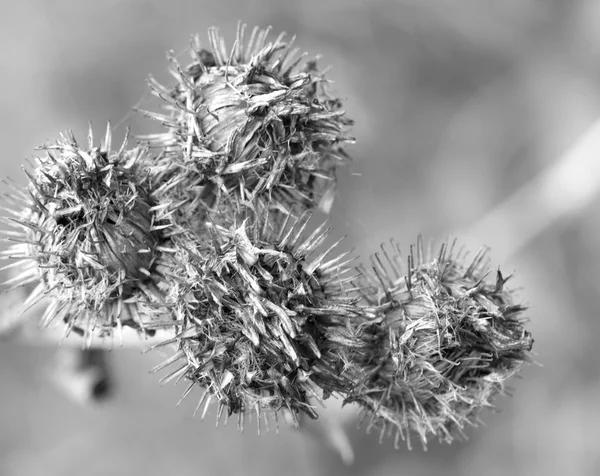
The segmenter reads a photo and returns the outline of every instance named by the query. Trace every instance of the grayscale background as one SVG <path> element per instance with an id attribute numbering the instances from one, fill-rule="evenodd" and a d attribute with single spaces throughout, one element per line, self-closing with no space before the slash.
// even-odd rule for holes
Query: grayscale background
<path id="1" fill-rule="evenodd" d="M 194 401 L 174 408 L 183 388 L 160 386 L 148 371 L 161 356 L 142 356 L 138 350 L 114 350 L 110 356 L 116 384 L 114 397 L 98 406 L 81 406 L 67 399 L 47 378 L 55 348 L 0 341 L 0 476 L 58 475 L 357 475 L 532 476 L 600 474 L 600 332 L 598 274 L 600 267 L 600 201 L 594 193 L 586 203 L 569 208 L 532 235 L 508 215 L 486 228 L 476 226 L 488 213 L 556 161 L 600 115 L 600 3 L 595 0 L 319 0 L 159 1 L 119 0 L 87 1 L 39 0 L 4 2 L 0 22 L 0 109 L 1 173 L 24 182 L 20 166 L 42 144 L 70 128 L 84 141 L 89 119 L 100 135 L 107 120 L 130 123 L 134 132 L 147 131 L 156 126 L 129 113 L 131 106 L 149 104 L 144 81 L 149 73 L 168 81 L 166 50 L 184 51 L 193 32 L 205 39 L 208 26 L 220 26 L 231 46 L 238 20 L 297 35 L 302 50 L 323 55 L 338 94 L 346 99 L 347 114 L 355 120 L 356 145 L 349 149 L 355 161 L 341 176 L 338 198 L 332 212 L 333 227 L 364 257 L 393 236 L 407 249 L 420 233 L 439 242 L 455 232 L 468 243 L 491 245 L 494 263 L 515 274 L 514 282 L 529 310 L 537 360 L 544 366 L 529 366 L 514 384 L 514 397 L 498 400 L 499 413 L 485 413 L 486 426 L 469 431 L 470 441 L 449 446 L 432 443 L 427 454 L 420 449 L 396 451 L 347 423 L 358 457 L 353 467 L 345 468 L 336 455 L 308 437 L 286 429 L 257 437 L 252 429 L 240 435 L 234 425 L 215 430 L 212 417 L 203 422 L 191 418 Z M 553 193 L 554 200 L 568 205 L 574 190 L 558 187 Z"/>

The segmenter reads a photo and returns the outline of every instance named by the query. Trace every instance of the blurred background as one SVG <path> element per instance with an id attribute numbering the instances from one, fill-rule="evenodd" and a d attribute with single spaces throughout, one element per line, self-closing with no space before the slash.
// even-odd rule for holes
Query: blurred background
<path id="1" fill-rule="evenodd" d="M 455 233 L 466 243 L 490 245 L 493 261 L 508 273 L 517 270 L 511 286 L 524 289 L 518 294 L 527 305 L 538 366 L 529 366 L 513 384 L 515 397 L 498 400 L 499 413 L 485 413 L 486 426 L 469 431 L 470 441 L 449 446 L 432 443 L 427 451 L 393 450 L 391 442 L 381 443 L 346 421 L 357 454 L 354 466 L 344 467 L 338 456 L 313 439 L 284 428 L 278 436 L 272 431 L 258 438 L 252 429 L 240 435 L 234 425 L 215 429 L 212 417 L 203 422 L 191 418 L 194 402 L 174 408 L 183 388 L 158 386 L 156 377 L 147 373 L 156 360 L 135 350 L 114 350 L 109 357 L 114 373 L 114 397 L 96 406 L 80 406 L 65 397 L 50 381 L 48 370 L 55 351 L 54 346 L 27 346 L 14 342 L 0 342 L 0 474 L 4 476 L 44 475 L 338 475 L 600 475 L 600 327 L 598 293 L 600 202 L 592 186 L 581 199 L 579 184 L 591 172 L 567 166 L 575 179 L 545 190 L 545 200 L 529 200 L 544 183 L 538 180 L 600 116 L 600 2 L 593 0 L 310 0 L 169 1 L 118 0 L 5 2 L 0 23 L 0 111 L 2 150 L 1 173 L 23 182 L 21 163 L 34 155 L 33 149 L 71 128 L 84 142 L 89 119 L 100 135 L 108 119 L 116 126 L 119 139 L 128 123 L 136 133 L 156 126 L 130 113 L 132 105 L 149 105 L 144 79 L 150 73 L 167 82 L 166 50 L 184 51 L 193 32 L 205 39 L 208 26 L 220 26 L 232 45 L 237 20 L 298 35 L 297 45 L 312 54 L 321 53 L 337 94 L 345 99 L 348 115 L 355 119 L 356 145 L 349 148 L 355 162 L 342 175 L 332 219 L 336 231 L 364 257 L 393 236 L 407 249 L 420 232 L 438 242 Z M 513 203 L 506 214 L 493 212 L 500 203 Z"/>

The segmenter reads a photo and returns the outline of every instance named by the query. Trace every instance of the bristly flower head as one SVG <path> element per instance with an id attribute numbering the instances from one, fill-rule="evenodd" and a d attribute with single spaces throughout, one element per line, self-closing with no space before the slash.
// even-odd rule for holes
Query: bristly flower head
<path id="1" fill-rule="evenodd" d="M 342 377 L 351 352 L 360 352 L 366 345 L 356 338 L 349 319 L 361 311 L 355 305 L 356 298 L 350 298 L 343 291 L 344 284 L 351 278 L 345 259 L 349 253 L 335 254 L 339 241 L 317 255 L 312 252 L 326 239 L 327 233 L 321 225 L 309 236 L 304 235 L 309 219 L 305 216 L 298 219 L 288 215 L 285 223 L 274 226 L 269 220 L 260 225 L 256 222 L 244 221 L 240 226 L 229 228 L 214 226 L 209 229 L 215 246 L 205 249 L 183 249 L 177 257 L 173 274 L 181 280 L 172 286 L 168 301 L 172 303 L 174 320 L 167 322 L 166 326 L 178 325 L 179 333 L 172 341 L 178 344 L 178 352 L 154 370 L 158 371 L 175 363 L 174 371 L 165 377 L 163 381 L 186 378 L 191 382 L 184 397 L 196 386 L 206 389 L 198 407 L 214 398 L 219 404 L 218 420 L 225 409 L 227 415 L 238 414 L 242 426 L 245 414 L 252 413 L 277 416 L 278 411 L 287 410 L 295 417 L 298 412 L 317 417 L 309 398 L 326 398 L 333 392 L 349 392 L 352 382 Z"/>
<path id="2" fill-rule="evenodd" d="M 3 256 L 18 260 L 12 266 L 20 267 L 21 273 L 10 281 L 18 286 L 39 282 L 24 306 L 32 305 L 42 299 L 48 299 L 50 303 L 42 319 L 44 326 L 59 317 L 64 321 L 67 333 L 74 329 L 79 332 L 85 331 L 91 340 L 91 331 L 95 328 L 101 333 L 110 332 L 114 326 L 127 325 L 138 327 L 142 323 L 137 308 L 139 298 L 153 298 L 159 294 L 155 285 L 162 241 L 160 225 L 153 219 L 153 206 L 147 186 L 147 175 L 140 163 L 148 152 L 141 148 L 127 150 L 125 141 L 118 152 L 111 151 L 111 133 L 109 124 L 103 146 L 94 146 L 91 126 L 88 147 L 82 148 L 71 133 L 51 145 L 43 147 L 47 155 L 38 158 L 33 173 L 26 172 L 30 180 L 26 193 L 15 188 L 12 198 L 13 204 L 8 222 L 18 230 L 6 232 L 8 240 L 16 242 Z"/>
<path id="3" fill-rule="evenodd" d="M 142 137 L 155 147 L 166 148 L 167 152 L 156 166 L 166 170 L 175 168 L 174 180 L 185 186 L 181 179 L 190 173 L 201 176 L 208 195 L 214 195 L 209 202 L 231 199 L 233 206 L 243 206 L 258 209 L 268 203 L 287 212 L 293 207 L 330 209 L 334 193 L 336 167 L 349 160 L 341 145 L 352 140 L 345 131 L 352 122 L 344 116 L 340 100 L 327 94 L 324 72 L 318 69 L 316 59 L 303 62 L 304 56 L 295 57 L 298 49 L 292 49 L 293 39 L 285 44 L 283 33 L 272 42 L 266 42 L 270 29 L 261 30 L 255 28 L 246 42 L 244 25 L 240 24 L 232 50 L 228 52 L 217 29 L 209 29 L 210 50 L 202 48 L 196 36 L 191 45 L 193 62 L 183 69 L 171 55 L 171 72 L 176 80 L 174 85 L 164 86 L 150 78 L 150 86 L 155 95 L 165 101 L 166 114 L 145 112 L 147 116 L 157 119 L 167 128 L 166 132 Z"/>
<path id="4" fill-rule="evenodd" d="M 481 409 L 492 406 L 493 398 L 504 392 L 506 381 L 520 370 L 533 344 L 530 333 L 525 330 L 520 316 L 525 308 L 512 303 L 511 294 L 504 286 L 506 280 L 498 270 L 495 283 L 486 282 L 487 259 L 485 250 L 479 253 L 468 263 L 460 253 L 453 257 L 453 246 L 443 245 L 435 258 L 430 251 L 425 251 L 419 238 L 415 257 L 412 248 L 408 261 L 408 269 L 404 269 L 397 246 L 391 255 L 384 246 L 382 255 L 373 256 L 373 272 L 369 273 L 363 296 L 371 310 L 378 318 L 374 320 L 372 333 L 380 337 L 379 347 L 375 348 L 370 361 L 356 361 L 356 388 L 346 401 L 361 404 L 370 421 L 369 427 L 380 428 L 382 438 L 387 434 L 395 435 L 395 446 L 402 439 L 411 444 L 411 433 L 417 433 L 425 447 L 429 435 L 449 443 L 456 434 L 464 436 L 462 429 L 467 424 L 476 425 Z"/>

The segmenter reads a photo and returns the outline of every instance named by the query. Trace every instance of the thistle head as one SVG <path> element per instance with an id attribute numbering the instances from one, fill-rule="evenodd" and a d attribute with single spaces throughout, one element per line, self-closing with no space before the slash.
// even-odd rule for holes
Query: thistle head
<path id="1" fill-rule="evenodd" d="M 238 414 L 241 422 L 247 413 L 277 414 L 278 410 L 287 410 L 294 416 L 300 412 L 316 417 L 310 397 L 327 397 L 333 392 L 348 392 L 352 383 L 343 376 L 350 352 L 363 346 L 349 324 L 351 316 L 361 311 L 355 306 L 356 299 L 348 297 L 342 290 L 351 269 L 343 263 L 348 253 L 336 254 L 338 243 L 315 255 L 316 248 L 326 239 L 327 233 L 321 226 L 308 236 L 304 232 L 308 224 L 307 217 L 297 219 L 288 214 L 286 222 L 275 225 L 269 220 L 263 224 L 247 221 L 236 227 L 227 228 L 216 226 L 209 228 L 213 246 L 192 248 L 179 244 L 181 251 L 174 263 L 173 275 L 175 282 L 167 299 L 172 303 L 173 319 L 167 325 L 178 325 L 179 333 L 175 340 L 179 351 L 155 370 L 177 363 L 177 367 L 162 380 L 186 378 L 190 383 L 186 395 L 195 387 L 204 387 L 206 391 L 199 405 L 212 399 L 219 403 L 219 413 Z"/>
<path id="2" fill-rule="evenodd" d="M 138 299 L 145 294 L 153 295 L 162 238 L 159 224 L 154 221 L 153 205 L 147 185 L 147 175 L 142 165 L 146 153 L 145 149 L 126 149 L 126 142 L 117 152 L 111 151 L 111 135 L 109 126 L 103 146 L 95 146 L 90 128 L 88 147 L 80 147 L 72 133 L 60 138 L 55 144 L 42 147 L 46 154 L 38 158 L 35 169 L 28 173 L 29 184 L 26 192 L 14 190 L 10 222 L 17 231 L 7 232 L 8 238 L 15 243 L 4 255 L 17 261 L 23 272 L 12 281 L 17 285 L 39 282 L 25 305 L 33 304 L 41 299 L 50 298 L 50 303 L 43 318 L 44 325 L 60 316 L 69 329 L 92 331 L 95 326 L 102 331 L 121 324 L 140 325 L 140 318 L 136 309 Z"/>
<path id="3" fill-rule="evenodd" d="M 293 39 L 285 44 L 283 34 L 271 42 L 266 42 L 270 29 L 252 31 L 248 41 L 245 37 L 245 25 L 240 25 L 231 51 L 227 51 L 222 37 L 216 29 L 209 30 L 210 49 L 202 48 L 196 36 L 191 45 L 192 63 L 185 67 L 180 66 L 173 57 L 169 57 L 175 82 L 172 86 L 164 86 L 151 79 L 150 86 L 155 95 L 164 100 L 165 114 L 146 112 L 149 117 L 157 119 L 167 128 L 165 132 L 144 137 L 151 145 L 166 149 L 159 167 L 194 171 L 200 175 L 213 194 L 209 201 L 217 202 L 224 197 L 232 198 L 234 204 L 257 208 L 271 201 L 286 212 L 294 206 L 330 208 L 335 184 L 335 168 L 349 160 L 341 145 L 352 140 L 344 132 L 352 122 L 344 116 L 340 100 L 329 95 L 324 72 L 318 69 L 316 60 L 303 61 L 303 56 L 295 57 L 297 50 L 292 48 Z"/>
<path id="4" fill-rule="evenodd" d="M 443 245 L 436 256 L 425 250 L 420 239 L 415 254 L 412 249 L 405 268 L 397 248 L 391 253 L 383 246 L 383 253 L 374 255 L 372 272 L 364 271 L 365 279 L 363 295 L 367 308 L 376 316 L 372 333 L 380 338 L 370 361 L 357 361 L 356 379 L 357 385 L 347 400 L 358 403 L 370 420 L 369 427 L 380 428 L 382 437 L 386 434 L 395 434 L 395 445 L 402 439 L 411 444 L 411 435 L 416 433 L 424 446 L 430 435 L 448 443 L 457 435 L 462 436 L 464 425 L 476 425 L 481 409 L 491 406 L 496 396 L 504 392 L 506 381 L 520 370 L 533 344 L 531 334 L 524 329 L 521 315 L 525 308 L 512 302 L 511 294 L 504 286 L 507 279 L 498 270 L 495 282 L 486 281 L 487 264 L 486 251 L 479 252 L 470 262 L 460 253 L 453 257 L 453 246 Z"/>

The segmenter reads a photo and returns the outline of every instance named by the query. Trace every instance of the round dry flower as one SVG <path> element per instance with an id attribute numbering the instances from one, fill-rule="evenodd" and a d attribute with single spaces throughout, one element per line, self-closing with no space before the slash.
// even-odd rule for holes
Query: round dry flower
<path id="1" fill-rule="evenodd" d="M 195 387 L 206 388 L 197 408 L 213 399 L 219 403 L 218 420 L 225 409 L 227 415 L 238 414 L 242 426 L 245 414 L 276 415 L 281 410 L 288 412 L 295 418 L 300 412 L 316 418 L 310 398 L 328 398 L 332 392 L 349 392 L 352 382 L 343 377 L 351 352 L 360 352 L 366 344 L 358 340 L 350 324 L 352 317 L 361 311 L 355 306 L 356 298 L 347 297 L 343 290 L 352 268 L 346 266 L 348 252 L 335 255 L 339 241 L 318 254 L 312 253 L 327 238 L 327 232 L 322 225 L 308 236 L 303 233 L 309 222 L 308 215 L 295 219 L 290 213 L 283 224 L 273 225 L 269 219 L 260 224 L 246 220 L 240 226 L 229 228 L 214 226 L 209 228 L 213 243 L 212 247 L 179 242 L 180 252 L 174 261 L 173 285 L 167 299 L 172 306 L 173 318 L 166 326 L 178 325 L 179 335 L 163 344 L 177 343 L 178 351 L 155 370 L 174 365 L 173 370 L 162 381 L 186 379 L 191 381 L 184 397 Z"/>
<path id="2" fill-rule="evenodd" d="M 209 30 L 210 50 L 203 49 L 197 36 L 191 43 L 193 62 L 183 69 L 171 54 L 171 72 L 176 81 L 172 86 L 163 86 L 150 77 L 149 85 L 154 94 L 163 100 L 166 113 L 143 112 L 148 116 L 158 120 L 167 128 L 165 132 L 139 137 L 166 151 L 160 155 L 155 165 L 160 170 L 177 169 L 171 177 L 185 187 L 184 177 L 189 174 L 202 176 L 205 200 L 210 206 L 228 196 L 235 204 L 258 209 L 266 205 L 288 211 L 295 207 L 330 209 L 335 193 L 336 167 L 349 160 L 342 147 L 343 143 L 352 141 L 345 131 L 353 123 L 343 114 L 341 101 L 328 93 L 324 71 L 318 69 L 316 60 L 304 61 L 304 54 L 296 57 L 298 50 L 292 48 L 293 39 L 285 44 L 283 33 L 271 42 L 266 42 L 270 29 L 252 31 L 249 40 L 245 40 L 245 25 L 240 24 L 232 51 L 226 51 L 224 40 L 215 28 Z"/>
<path id="3" fill-rule="evenodd" d="M 155 221 L 152 201 L 149 194 L 147 175 L 142 165 L 148 151 L 142 148 L 126 149 L 126 139 L 119 151 L 111 151 L 111 132 L 109 123 L 103 147 L 94 146 L 91 125 L 86 149 L 79 146 L 72 133 L 61 137 L 55 144 L 43 147 L 46 156 L 39 157 L 32 173 L 26 171 L 30 181 L 26 192 L 15 187 L 8 199 L 12 202 L 8 222 L 17 229 L 5 232 L 7 239 L 15 243 L 3 254 L 5 258 L 16 260 L 11 266 L 21 270 L 8 284 L 19 286 L 38 283 L 25 304 L 25 309 L 42 300 L 48 300 L 49 304 L 42 318 L 43 326 L 58 318 L 65 323 L 65 334 L 73 330 L 91 339 L 94 328 L 102 335 L 111 332 L 114 326 L 144 327 L 138 308 L 140 302 L 149 303 L 161 296 L 156 286 L 161 257 L 162 225 Z"/>
<path id="4" fill-rule="evenodd" d="M 362 271 L 366 281 L 363 293 L 370 314 L 375 316 L 370 333 L 380 339 L 369 360 L 356 360 L 355 367 L 356 387 L 346 400 L 361 405 L 369 422 L 369 428 L 380 428 L 382 438 L 387 434 L 395 436 L 395 446 L 401 438 L 411 446 L 411 434 L 417 434 L 424 447 L 430 435 L 449 443 L 456 436 L 463 436 L 464 425 L 476 425 L 481 409 L 492 406 L 495 397 L 505 391 L 506 381 L 521 369 L 533 344 L 531 334 L 524 329 L 521 315 L 525 308 L 512 302 L 511 293 L 503 287 L 507 279 L 498 271 L 495 283 L 486 282 L 487 250 L 481 250 L 470 263 L 462 253 L 453 256 L 454 243 L 443 245 L 436 256 L 424 248 L 420 237 L 415 252 L 411 247 L 406 273 L 396 243 L 391 254 L 385 246 L 372 258 L 373 272 Z"/>

